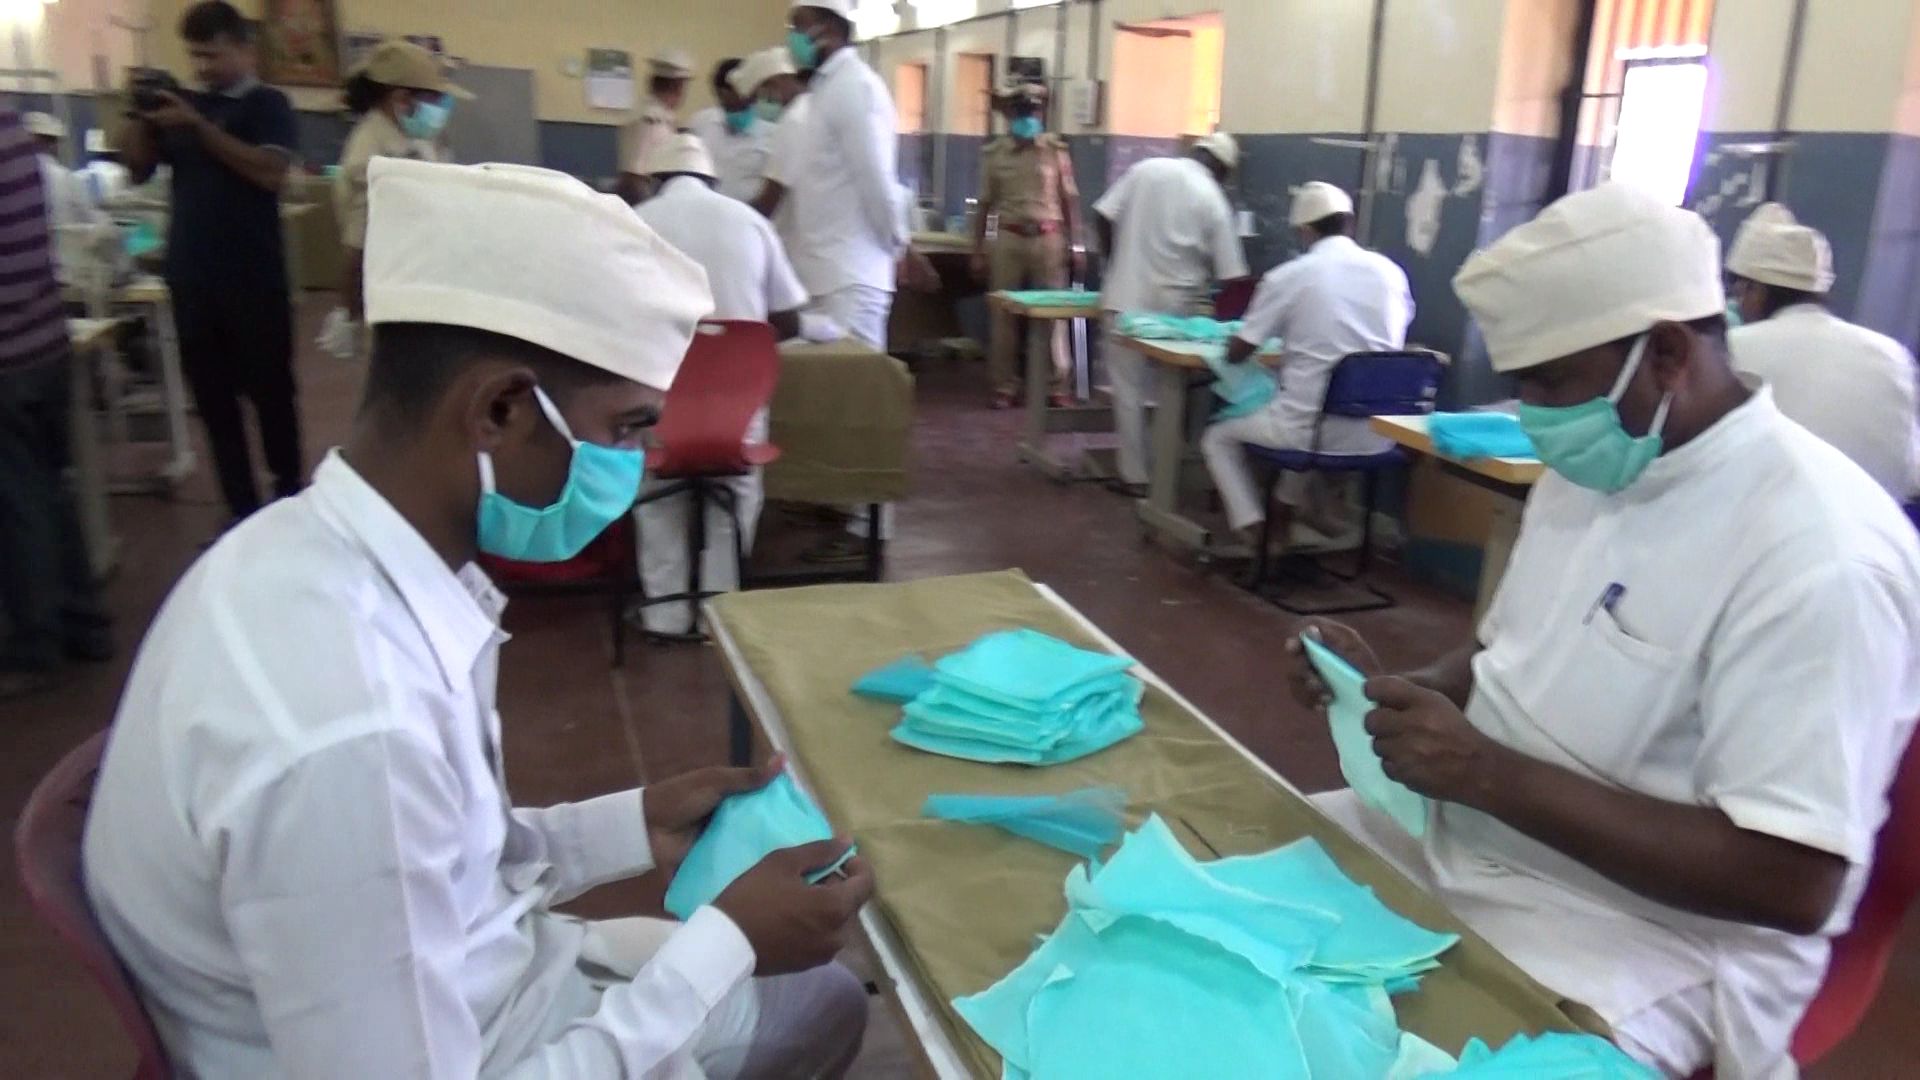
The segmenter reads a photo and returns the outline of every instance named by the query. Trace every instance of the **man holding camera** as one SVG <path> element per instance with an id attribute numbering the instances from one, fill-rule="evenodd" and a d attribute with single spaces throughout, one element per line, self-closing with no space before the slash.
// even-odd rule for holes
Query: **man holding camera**
<path id="1" fill-rule="evenodd" d="M 292 312 L 279 206 L 297 135 L 294 116 L 288 97 L 256 79 L 250 26 L 239 12 L 223 0 L 207 0 L 189 7 L 179 22 L 202 92 L 183 91 L 162 73 L 144 72 L 131 85 L 133 104 L 123 138 L 123 156 L 135 182 L 145 182 L 163 161 L 173 169 L 166 274 L 171 289 L 184 367 L 206 430 L 222 492 L 235 521 L 260 507 L 240 403 L 242 396 L 252 403 L 276 498 L 298 491 L 303 474 L 292 362 Z"/>

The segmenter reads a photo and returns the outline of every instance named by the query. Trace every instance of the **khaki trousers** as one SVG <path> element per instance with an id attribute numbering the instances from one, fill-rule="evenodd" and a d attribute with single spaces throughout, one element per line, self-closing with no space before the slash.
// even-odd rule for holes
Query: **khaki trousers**
<path id="1" fill-rule="evenodd" d="M 1031 238 L 1003 231 L 995 239 L 989 252 L 989 286 L 992 291 L 1027 289 L 1059 289 L 1069 285 L 1066 234 L 1060 231 Z M 994 308 L 989 353 L 989 377 L 996 392 L 1015 393 L 1024 377 L 1024 354 L 1017 348 L 1014 317 Z M 1050 326 L 1054 375 L 1051 386 L 1053 393 L 1065 393 L 1070 366 L 1066 322 L 1055 320 L 1048 322 L 1028 320 L 1027 341 Z"/>

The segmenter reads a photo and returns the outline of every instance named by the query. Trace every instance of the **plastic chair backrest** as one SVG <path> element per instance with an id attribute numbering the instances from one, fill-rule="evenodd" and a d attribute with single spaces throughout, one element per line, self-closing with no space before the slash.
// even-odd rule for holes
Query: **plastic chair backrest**
<path id="1" fill-rule="evenodd" d="M 592 583 L 624 584 L 635 580 L 635 547 L 632 517 L 629 513 L 617 519 L 573 559 L 555 563 L 537 563 L 506 559 L 483 553 L 475 560 L 495 584 L 508 589 L 520 585 L 534 586 L 577 585 Z"/>
<path id="2" fill-rule="evenodd" d="M 1834 940 L 1826 975 L 1795 1032 L 1791 1053 L 1797 1062 L 1807 1066 L 1825 1055 L 1854 1030 L 1876 996 L 1904 917 L 1920 897 L 1920 737 L 1911 737 L 1888 793 L 1889 811 L 1876 840 L 1874 861 L 1850 928 Z"/>
<path id="3" fill-rule="evenodd" d="M 1323 404 L 1323 414 L 1347 417 L 1368 417 L 1376 415 L 1405 415 L 1430 413 L 1434 406 L 1443 366 L 1437 354 L 1421 350 L 1352 353 L 1343 358 L 1330 375 Z"/>
<path id="4" fill-rule="evenodd" d="M 654 477 L 669 478 L 739 473 L 753 464 L 744 453 L 746 433 L 754 415 L 770 403 L 778 378 L 780 359 L 773 329 L 766 323 L 739 320 L 713 320 L 700 323 L 684 361 L 667 395 L 656 434 L 658 449 L 650 454 L 649 471 Z"/>
<path id="5" fill-rule="evenodd" d="M 63 941 L 106 996 L 139 1055 L 133 1080 L 167 1080 L 172 1073 L 157 1033 L 126 972 L 100 928 L 87 899 L 82 881 L 81 845 L 88 808 L 108 733 L 104 729 L 67 754 L 34 788 L 20 816 L 14 835 L 17 863 L 29 904 Z"/>

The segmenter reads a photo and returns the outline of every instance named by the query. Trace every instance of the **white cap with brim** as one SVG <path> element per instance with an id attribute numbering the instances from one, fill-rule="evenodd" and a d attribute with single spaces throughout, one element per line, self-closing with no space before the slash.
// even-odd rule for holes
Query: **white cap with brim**
<path id="1" fill-rule="evenodd" d="M 1826 294 L 1835 281 L 1830 245 L 1825 236 L 1817 230 L 1799 223 L 1790 210 L 1781 204 L 1769 202 L 1758 207 L 1736 232 L 1727 260 L 1727 269 L 1733 274 L 1765 284 L 1815 294 Z"/>
<path id="2" fill-rule="evenodd" d="M 692 77 L 695 64 L 694 57 L 686 50 L 679 47 L 660 50 L 648 59 L 649 71 L 653 77 L 678 79 L 688 79 Z"/>
<path id="3" fill-rule="evenodd" d="M 430 51 L 414 43 L 399 39 L 385 39 L 352 72 L 378 84 L 446 94 L 465 100 L 471 100 L 474 95 L 450 81 L 443 62 Z"/>
<path id="4" fill-rule="evenodd" d="M 1518 371 L 1641 333 L 1662 321 L 1688 322 L 1725 312 L 1717 235 L 1697 213 L 1667 204 L 1639 188 L 1621 183 L 1609 183 L 1560 198 L 1531 221 L 1512 229 L 1492 245 L 1471 255 L 1453 279 L 1454 289 L 1479 326 L 1495 372 Z"/>
<path id="5" fill-rule="evenodd" d="M 1195 149 L 1206 151 L 1229 170 L 1236 168 L 1239 160 L 1239 150 L 1237 142 L 1229 133 L 1217 132 L 1198 139 L 1194 145 Z"/>
<path id="6" fill-rule="evenodd" d="M 713 179 L 718 176 L 711 156 L 700 136 L 686 132 L 681 132 L 660 141 L 651 148 L 642 162 L 642 174 L 653 176 L 672 174 L 691 174 Z"/>
<path id="7" fill-rule="evenodd" d="M 1325 181 L 1311 181 L 1302 185 L 1295 193 L 1290 205 L 1289 224 L 1297 227 L 1320 221 L 1325 218 L 1337 214 L 1351 214 L 1354 210 L 1352 199 L 1343 189 Z"/>
<path id="8" fill-rule="evenodd" d="M 518 165 L 458 166 L 379 156 L 369 166 L 369 220 L 365 253 L 367 319 L 370 324 L 414 322 L 472 327 L 528 342 L 650 387 L 668 390 L 682 362 L 698 321 L 714 309 L 704 269 L 646 226 L 619 197 L 600 194 L 564 173 Z"/>
<path id="9" fill-rule="evenodd" d="M 834 13 L 851 22 L 854 18 L 855 0 L 791 0 L 789 10 L 806 7 L 816 8 Z"/>
<path id="10" fill-rule="evenodd" d="M 57 118 L 46 112 L 34 111 L 25 114 L 22 118 L 23 124 L 30 134 L 39 137 L 58 139 L 65 139 L 67 135 L 66 126 Z"/>
<path id="11" fill-rule="evenodd" d="M 767 80 L 777 76 L 794 74 L 795 70 L 788 50 L 782 46 L 761 50 L 749 55 L 727 77 L 733 91 L 743 97 L 753 97 Z"/>

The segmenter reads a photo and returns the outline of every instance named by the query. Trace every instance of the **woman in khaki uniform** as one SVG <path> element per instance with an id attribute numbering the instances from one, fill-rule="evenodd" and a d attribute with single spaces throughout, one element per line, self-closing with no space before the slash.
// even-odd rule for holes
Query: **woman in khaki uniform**
<path id="1" fill-rule="evenodd" d="M 450 117 L 454 99 L 471 99 L 472 95 L 449 81 L 439 60 L 426 49 L 406 41 L 390 39 L 379 44 L 345 84 L 346 107 L 360 118 L 345 144 L 332 194 L 343 246 L 340 306 L 335 308 L 323 326 L 318 341 L 322 350 L 347 359 L 359 353 L 359 327 L 363 314 L 362 268 L 367 222 L 368 165 L 374 157 L 385 156 L 434 161 L 442 159 L 435 142 Z"/>

